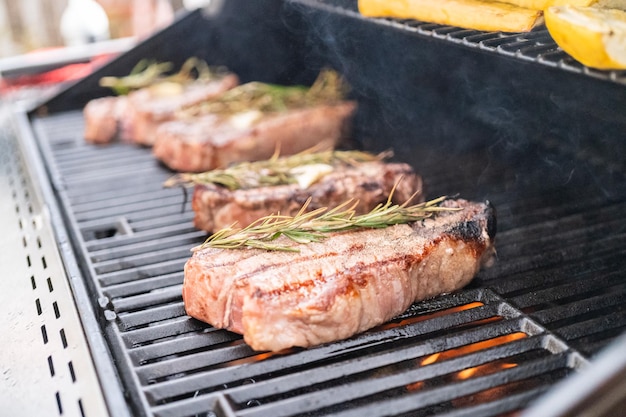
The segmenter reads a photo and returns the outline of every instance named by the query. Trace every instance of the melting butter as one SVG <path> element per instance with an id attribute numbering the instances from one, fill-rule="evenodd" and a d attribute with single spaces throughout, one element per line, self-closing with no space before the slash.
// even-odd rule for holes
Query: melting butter
<path id="1" fill-rule="evenodd" d="M 290 170 L 291 174 L 296 180 L 299 186 L 303 189 L 305 189 L 319 181 L 322 178 L 331 172 L 332 172 L 333 168 L 331 165 L 325 164 L 312 164 L 299 166 L 294 168 Z"/>
<path id="2" fill-rule="evenodd" d="M 167 97 L 179 95 L 183 93 L 184 87 L 180 83 L 165 81 L 164 82 L 160 82 L 149 87 L 151 91 L 155 96 L 160 97 Z"/>
<path id="3" fill-rule="evenodd" d="M 244 130 L 249 128 L 263 116 L 262 112 L 258 110 L 250 110 L 248 111 L 240 112 L 232 115 L 229 119 L 230 124 L 237 129 Z"/>

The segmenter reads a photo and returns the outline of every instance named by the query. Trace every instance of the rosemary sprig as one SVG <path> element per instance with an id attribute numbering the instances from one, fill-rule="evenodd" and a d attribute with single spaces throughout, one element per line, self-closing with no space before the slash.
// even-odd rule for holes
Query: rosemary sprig
<path id="1" fill-rule="evenodd" d="M 246 111 L 258 111 L 264 113 L 284 111 L 288 109 L 300 108 L 312 106 L 322 103 L 329 103 L 338 101 L 344 98 L 348 90 L 347 86 L 338 73 L 332 70 L 323 70 L 310 88 L 300 85 L 288 86 L 257 82 L 251 82 L 232 88 L 218 97 L 187 108 L 183 111 L 182 117 L 190 117 L 208 114 L 230 115 Z"/>
<path id="2" fill-rule="evenodd" d="M 391 198 L 393 189 L 386 203 L 380 204 L 368 213 L 360 215 L 355 215 L 355 208 L 358 202 L 349 200 L 332 209 L 322 208 L 306 212 L 310 199 L 306 202 L 295 216 L 287 216 L 278 214 L 262 217 L 255 222 L 244 228 L 228 227 L 213 234 L 201 245 L 193 248 L 192 252 L 207 248 L 235 249 L 248 247 L 269 250 L 291 251 L 298 252 L 298 247 L 273 242 L 282 235 L 296 242 L 305 244 L 320 241 L 326 238 L 328 233 L 345 231 L 364 228 L 384 228 L 392 225 L 416 222 L 430 217 L 437 212 L 455 210 L 455 208 L 441 207 L 440 203 L 447 199 L 447 195 L 426 202 L 409 206 L 406 202 L 400 205 L 392 203 Z"/>
<path id="3" fill-rule="evenodd" d="M 393 154 L 389 151 L 377 154 L 354 150 L 346 151 L 333 150 L 317 152 L 313 148 L 294 155 L 281 157 L 276 154 L 271 159 L 252 162 L 241 162 L 224 169 L 218 169 L 201 173 L 183 173 L 175 175 L 164 183 L 164 187 L 181 186 L 192 186 L 198 184 L 217 184 L 232 190 L 254 188 L 264 186 L 272 186 L 296 183 L 302 168 L 311 165 L 329 165 L 333 166 L 342 165 L 354 166 L 360 163 L 386 159 Z"/>
<path id="4" fill-rule="evenodd" d="M 195 79 L 210 79 L 216 76 L 219 71 L 210 68 L 206 62 L 195 57 L 191 57 L 185 61 L 178 72 L 167 76 L 166 75 L 172 68 L 172 62 L 158 62 L 146 59 L 139 61 L 127 76 L 119 77 L 108 76 L 100 79 L 100 86 L 111 88 L 118 95 L 124 95 L 134 90 L 150 86 L 160 82 L 172 82 L 181 84 L 189 82 Z"/>

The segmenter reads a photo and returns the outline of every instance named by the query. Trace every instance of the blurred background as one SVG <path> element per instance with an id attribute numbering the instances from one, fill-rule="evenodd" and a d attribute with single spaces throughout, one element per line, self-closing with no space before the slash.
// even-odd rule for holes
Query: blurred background
<path id="1" fill-rule="evenodd" d="M 0 0 L 0 104 L 22 100 L 43 100 L 42 94 L 51 95 L 64 86 L 85 76 L 109 60 L 131 48 L 143 39 L 166 26 L 170 25 L 180 12 L 210 5 L 210 0 Z"/>
<path id="2" fill-rule="evenodd" d="M 192 1 L 174 0 L 0 0 L 0 58 L 19 55 L 38 50 L 73 45 L 81 43 L 81 37 L 87 41 L 91 35 L 92 41 L 130 37 L 143 37 L 162 26 L 169 24 L 178 10 L 186 6 L 192 7 Z M 103 14 L 107 18 L 103 24 Z"/>

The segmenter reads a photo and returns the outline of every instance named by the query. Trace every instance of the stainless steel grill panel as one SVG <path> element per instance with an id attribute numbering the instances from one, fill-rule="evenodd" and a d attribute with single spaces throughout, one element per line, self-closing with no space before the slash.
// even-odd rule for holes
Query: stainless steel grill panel
<path id="1" fill-rule="evenodd" d="M 83 331 L 82 325 L 50 222 L 50 212 L 33 180 L 32 168 L 24 158 L 17 136 L 4 108 L 0 112 L 3 128 L 0 132 L 0 249 L 0 300 L 4 314 L 0 330 L 3 336 L 0 366 L 0 409 L 3 415 L 20 416 L 30 415 L 91 417 L 108 415 L 100 384 Z"/>

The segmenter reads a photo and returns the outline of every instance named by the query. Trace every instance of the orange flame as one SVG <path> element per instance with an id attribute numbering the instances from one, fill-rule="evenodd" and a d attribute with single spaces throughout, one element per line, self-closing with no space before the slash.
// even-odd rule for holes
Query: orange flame
<path id="1" fill-rule="evenodd" d="M 500 336 L 483 341 L 473 343 L 456 348 L 432 354 L 427 356 L 421 360 L 420 365 L 425 366 L 430 365 L 436 362 L 445 360 L 486 349 L 490 347 L 501 345 L 527 337 L 522 331 L 509 334 Z M 496 361 L 461 370 L 450 376 L 450 380 L 465 380 L 474 377 L 494 373 L 504 369 L 514 368 L 518 364 L 508 362 Z M 424 388 L 425 381 L 418 381 L 405 386 L 410 392 Z"/>
<path id="2" fill-rule="evenodd" d="M 483 341 L 477 342 L 467 345 L 437 353 L 431 355 L 422 360 L 421 365 L 428 365 L 440 360 L 444 360 L 460 356 L 466 354 L 511 342 L 522 338 L 526 337 L 526 334 L 522 332 L 518 332 L 509 334 L 490 339 Z"/>
<path id="3" fill-rule="evenodd" d="M 478 301 L 438 311 L 431 313 L 422 314 L 402 320 L 397 322 L 393 322 L 385 324 L 379 327 L 381 329 L 386 329 L 393 328 L 428 320 L 438 317 L 452 314 L 458 312 L 484 306 L 484 303 Z M 492 320 L 498 320 L 502 318 L 496 317 Z M 479 323 L 478 321 L 471 323 Z M 491 320 L 491 318 L 485 320 Z"/>

